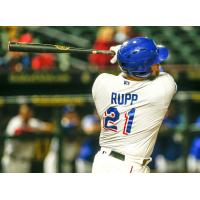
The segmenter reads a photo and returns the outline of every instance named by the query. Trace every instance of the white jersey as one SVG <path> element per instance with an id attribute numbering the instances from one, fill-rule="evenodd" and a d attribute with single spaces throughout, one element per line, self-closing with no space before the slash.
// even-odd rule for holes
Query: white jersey
<path id="1" fill-rule="evenodd" d="M 9 139 L 5 141 L 5 145 L 4 154 L 7 155 L 13 154 L 17 155 L 21 157 L 30 158 L 33 156 L 35 142 L 33 141 L 22 141 Z M 13 117 L 9 122 L 6 129 L 6 134 L 10 136 L 14 136 L 18 128 L 22 128 L 24 126 L 23 124 L 23 120 L 20 115 L 16 115 L 18 116 Z M 44 123 L 41 121 L 35 118 L 31 118 L 28 122 L 28 126 L 29 126 L 32 128 L 40 128 L 42 127 Z"/>
<path id="2" fill-rule="evenodd" d="M 164 72 L 160 72 L 160 74 L 155 80 L 133 81 L 125 79 L 121 74 L 117 76 L 105 73 L 102 74 L 97 77 L 93 85 L 92 92 L 93 98 L 99 115 L 101 119 L 101 123 L 100 146 L 114 150 L 123 154 L 139 158 L 149 158 L 153 150 L 159 129 L 172 98 L 176 91 L 176 84 L 172 76 Z"/>
<path id="3" fill-rule="evenodd" d="M 16 129 L 19 128 L 23 127 L 24 126 L 23 123 L 23 119 L 19 116 L 21 115 L 16 115 L 18 116 L 13 117 L 9 122 L 6 129 L 6 133 L 11 136 L 14 136 L 15 134 Z M 43 123 L 39 120 L 35 118 L 31 118 L 28 122 L 28 126 L 30 126 L 32 128 L 39 128 L 43 126 Z"/>

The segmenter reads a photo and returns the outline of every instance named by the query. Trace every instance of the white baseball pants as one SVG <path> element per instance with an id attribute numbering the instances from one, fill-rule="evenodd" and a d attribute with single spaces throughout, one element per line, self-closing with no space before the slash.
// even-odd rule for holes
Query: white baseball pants
<path id="1" fill-rule="evenodd" d="M 149 173 L 150 171 L 149 167 L 147 165 L 150 161 L 143 165 L 140 163 L 136 161 L 134 163 L 131 159 L 131 161 L 125 157 L 125 159 L 124 161 L 117 158 L 113 157 L 110 155 L 111 149 L 105 148 L 101 148 L 101 149 L 96 155 L 94 159 L 92 170 L 92 173 Z"/>

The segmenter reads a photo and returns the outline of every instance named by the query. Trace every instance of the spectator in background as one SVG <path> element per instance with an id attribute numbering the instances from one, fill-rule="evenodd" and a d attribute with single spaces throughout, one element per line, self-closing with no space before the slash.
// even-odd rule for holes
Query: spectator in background
<path id="1" fill-rule="evenodd" d="M 62 136 L 62 164 L 61 169 L 62 167 L 62 172 L 71 173 L 71 172 L 75 172 L 75 160 L 80 150 L 80 140 L 82 133 L 80 129 L 80 120 L 79 116 L 77 112 L 73 106 L 68 106 L 64 107 L 62 116 L 60 122 L 60 129 Z M 59 142 L 57 138 L 56 138 L 52 140 L 49 153 L 45 159 L 44 164 L 44 172 L 51 173 L 59 172 L 58 171 L 58 162 Z"/>
<path id="2" fill-rule="evenodd" d="M 4 155 L 3 153 L 2 164 L 3 172 L 7 172 L 24 173 L 30 172 L 31 164 L 34 154 L 34 141 L 30 139 L 26 139 L 21 140 L 17 139 L 7 139 L 5 142 Z M 19 112 L 17 116 L 13 117 L 9 122 L 6 129 L 6 134 L 9 136 L 19 136 L 31 134 L 35 134 L 38 132 L 52 132 L 54 128 L 53 124 L 41 121 L 35 118 L 33 118 L 33 109 L 32 105 L 28 104 L 22 104 L 19 108 Z"/>
<path id="3" fill-rule="evenodd" d="M 20 31 L 21 27 L 15 26 L 4 26 L 6 27 L 2 27 L 7 31 L 8 39 L 9 40 L 16 38 L 17 38 L 17 36 Z"/>
<path id="4" fill-rule="evenodd" d="M 55 65 L 56 58 L 54 54 L 46 53 L 42 53 L 40 54 L 34 55 L 31 62 L 31 67 L 33 71 L 50 71 L 54 69 L 56 65 L 56 63 Z"/>
<path id="5" fill-rule="evenodd" d="M 57 54 L 58 64 L 58 69 L 62 72 L 66 72 L 70 70 L 70 66 L 71 60 L 70 61 L 71 57 L 70 54 L 64 54 L 60 53 L 62 54 Z"/>
<path id="6" fill-rule="evenodd" d="M 99 149 L 99 140 L 100 124 L 100 120 L 95 110 L 93 114 L 91 114 L 87 115 L 83 118 L 81 123 L 82 127 L 83 130 L 86 136 L 86 137 L 81 146 L 80 152 L 77 158 L 76 162 L 76 166 L 77 172 L 82 173 L 88 173 L 92 171 L 92 165 L 94 158 L 95 155 Z"/>
<path id="7" fill-rule="evenodd" d="M 3 58 L 0 63 L 0 66 L 2 69 L 9 67 L 12 72 L 24 72 L 32 70 L 35 71 L 49 71 L 54 69 L 57 63 L 56 62 L 56 55 L 48 53 L 34 54 L 34 55 L 29 53 L 21 52 L 8 52 Z M 6 31 L 3 35 L 2 33 L 1 39 L 3 44 L 6 43 L 6 52 L 7 50 L 7 45 L 8 41 L 16 42 L 31 43 L 33 42 L 33 37 L 31 33 L 29 32 L 23 32 L 21 35 L 20 32 L 23 31 L 23 28 L 11 27 L 7 27 L 3 29 Z M 2 46 L 5 48 L 5 45 Z"/>
<path id="8" fill-rule="evenodd" d="M 193 138 L 189 152 L 188 158 L 187 160 L 187 164 L 188 172 L 193 172 L 191 173 L 198 172 L 199 174 L 200 170 L 200 136 L 198 135 Z M 200 116 L 198 116 L 195 123 L 195 127 L 199 129 L 200 129 Z"/>
<path id="9" fill-rule="evenodd" d="M 115 45 L 114 38 L 114 28 L 112 27 L 100 27 L 97 33 L 96 41 L 95 42 L 93 46 L 94 49 L 103 50 L 109 50 L 111 46 Z M 103 70 L 111 68 L 111 64 L 110 61 L 111 57 L 110 55 L 98 54 L 91 54 L 89 57 L 89 61 L 91 65 L 97 68 L 98 70 L 103 71 Z"/>
<path id="10" fill-rule="evenodd" d="M 182 143 L 183 137 L 180 132 L 176 130 L 181 127 L 184 126 L 185 121 L 184 117 L 175 110 L 175 106 L 173 103 L 169 108 L 169 109 L 163 121 L 158 138 L 152 156 L 153 161 L 151 165 L 151 167 L 156 169 L 157 172 L 180 172 L 182 171 L 184 166 L 183 153 L 183 148 Z"/>

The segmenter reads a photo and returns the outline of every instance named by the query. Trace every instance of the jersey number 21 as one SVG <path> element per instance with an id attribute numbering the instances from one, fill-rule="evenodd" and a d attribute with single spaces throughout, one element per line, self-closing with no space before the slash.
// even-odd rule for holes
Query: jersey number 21
<path id="1" fill-rule="evenodd" d="M 105 112 L 103 118 L 103 125 L 104 129 L 107 129 L 116 132 L 118 132 L 117 123 L 120 117 L 120 114 L 116 107 L 109 107 Z M 130 111 L 125 113 L 124 115 L 125 121 L 123 130 L 123 134 L 127 135 L 131 133 L 131 130 L 133 122 L 135 112 L 135 108 L 132 108 Z"/>

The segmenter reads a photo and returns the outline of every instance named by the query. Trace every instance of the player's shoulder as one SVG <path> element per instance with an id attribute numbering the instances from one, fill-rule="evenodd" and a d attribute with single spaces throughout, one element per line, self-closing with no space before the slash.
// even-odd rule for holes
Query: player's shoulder
<path id="1" fill-rule="evenodd" d="M 173 77 L 173 76 L 166 72 L 160 72 L 158 77 L 154 80 L 155 84 L 162 85 L 170 85 L 168 86 L 173 85 L 171 86 L 176 85 L 176 83 Z"/>
<path id="2" fill-rule="evenodd" d="M 108 88 L 110 82 L 113 82 L 113 78 L 117 76 L 111 74 L 105 73 L 103 73 L 98 76 L 97 77 L 94 82 L 92 87 L 92 91 L 93 97 L 94 97 L 96 93 L 99 93 L 103 91 L 103 89 L 105 93 L 105 89 Z"/>
<path id="3" fill-rule="evenodd" d="M 94 82 L 93 87 L 95 87 L 97 85 L 101 85 L 108 84 L 108 81 L 112 81 L 114 77 L 117 77 L 114 75 L 106 73 L 101 73 L 103 74 L 98 75 Z"/>
<path id="4" fill-rule="evenodd" d="M 158 79 L 163 79 L 171 81 L 175 81 L 174 80 L 173 76 L 166 72 L 160 72 L 160 75 L 159 73 Z"/>
<path id="5" fill-rule="evenodd" d="M 161 72 L 159 75 L 157 80 L 160 82 L 156 84 L 159 85 L 163 85 L 161 86 L 165 89 L 165 93 L 168 94 L 175 94 L 177 90 L 177 85 L 173 77 L 173 76 L 168 73 L 164 72 Z"/>
<path id="6" fill-rule="evenodd" d="M 16 124 L 21 122 L 22 121 L 20 116 L 18 115 L 13 117 L 12 117 L 9 122 L 9 124 Z"/>

